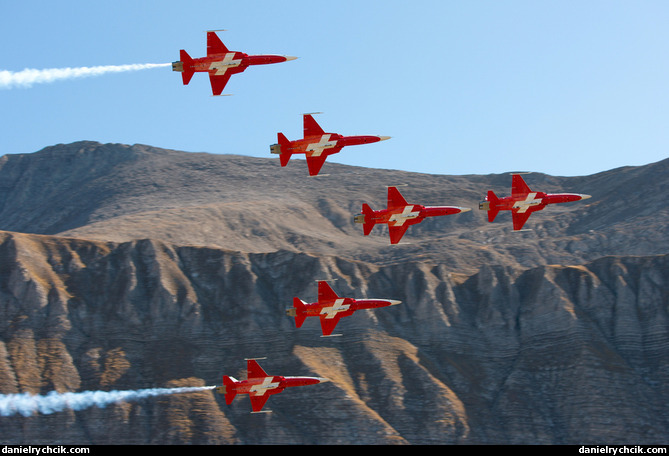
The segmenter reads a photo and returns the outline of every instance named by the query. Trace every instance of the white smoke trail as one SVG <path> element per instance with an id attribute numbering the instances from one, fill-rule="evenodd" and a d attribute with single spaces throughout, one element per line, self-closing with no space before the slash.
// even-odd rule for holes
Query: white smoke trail
<path id="1" fill-rule="evenodd" d="M 201 391 L 216 388 L 213 386 L 197 387 L 157 388 L 122 391 L 89 391 L 60 393 L 53 391 L 45 395 L 34 395 L 27 393 L 18 394 L 0 395 L 0 416 L 11 416 L 18 413 L 24 416 L 29 416 L 36 412 L 44 414 L 49 414 L 62 411 L 68 408 L 77 411 L 94 406 L 103 407 L 115 402 L 138 400 L 144 398 L 157 396 Z"/>
<path id="2" fill-rule="evenodd" d="M 61 80 L 94 76 L 102 75 L 108 73 L 113 73 L 133 71 L 170 66 L 170 62 L 160 64 L 141 64 L 113 65 L 86 67 L 69 68 L 35 69 L 25 69 L 19 72 L 15 72 L 4 70 L 0 70 L 0 89 L 7 89 L 17 87 L 30 87 L 34 84 L 43 83 L 48 83 Z"/>

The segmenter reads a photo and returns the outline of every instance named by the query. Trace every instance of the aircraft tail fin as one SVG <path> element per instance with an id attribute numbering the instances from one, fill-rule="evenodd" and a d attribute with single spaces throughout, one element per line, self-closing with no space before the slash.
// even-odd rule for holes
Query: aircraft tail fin
<path id="1" fill-rule="evenodd" d="M 363 230 L 364 235 L 369 235 L 376 223 L 372 219 L 373 215 L 373 211 L 369 205 L 363 202 L 362 209 L 362 213 L 364 217 Z"/>
<path id="2" fill-rule="evenodd" d="M 288 163 L 290 159 L 292 154 L 288 150 L 290 143 L 283 133 L 278 133 L 277 135 L 278 139 L 278 143 L 280 147 L 280 162 L 282 167 L 285 167 Z"/>
<path id="3" fill-rule="evenodd" d="M 237 393 L 234 387 L 236 383 L 238 383 L 236 379 L 230 376 L 224 375 L 223 378 L 223 386 L 221 389 L 223 394 L 225 398 L 226 404 L 231 404 Z"/>
<path id="4" fill-rule="evenodd" d="M 306 311 L 306 303 L 298 298 L 296 296 L 293 300 L 293 305 L 296 328 L 300 328 L 304 322 L 306 318 L 305 309 Z"/>
<path id="5" fill-rule="evenodd" d="M 488 217 L 488 222 L 493 222 L 495 218 L 499 212 L 498 204 L 499 200 L 495 193 L 491 189 L 487 195 L 487 201 L 489 202 Z"/>
<path id="6" fill-rule="evenodd" d="M 182 77 L 183 81 L 183 85 L 188 85 L 190 81 L 194 74 L 193 65 L 193 60 L 185 50 L 180 50 L 180 60 L 183 66 Z"/>

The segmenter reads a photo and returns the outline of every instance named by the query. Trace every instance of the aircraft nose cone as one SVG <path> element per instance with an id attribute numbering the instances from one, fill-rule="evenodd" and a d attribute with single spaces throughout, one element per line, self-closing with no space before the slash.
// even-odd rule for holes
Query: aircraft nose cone
<path id="1" fill-rule="evenodd" d="M 472 208 L 465 207 L 461 207 L 459 208 L 461 213 L 464 212 L 470 211 L 471 209 Z"/>
<path id="2" fill-rule="evenodd" d="M 315 379 L 319 380 L 320 383 L 330 382 L 331 380 L 327 378 L 324 378 L 318 377 Z"/>
<path id="3" fill-rule="evenodd" d="M 286 61 L 295 60 L 299 57 L 291 56 L 284 56 L 286 60 Z"/>
<path id="4" fill-rule="evenodd" d="M 382 141 L 387 140 L 391 138 L 390 136 L 379 136 L 379 141 Z"/>
<path id="5" fill-rule="evenodd" d="M 400 304 L 403 301 L 397 300 L 389 300 L 391 306 Z"/>
<path id="6" fill-rule="evenodd" d="M 580 195 L 582 200 L 585 199 L 591 198 L 591 195 L 583 194 Z"/>

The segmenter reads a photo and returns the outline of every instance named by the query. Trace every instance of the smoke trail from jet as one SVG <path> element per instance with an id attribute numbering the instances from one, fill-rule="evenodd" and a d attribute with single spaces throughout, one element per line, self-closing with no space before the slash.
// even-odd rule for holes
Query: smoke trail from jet
<path id="1" fill-rule="evenodd" d="M 104 66 L 82 67 L 70 68 L 34 69 L 25 69 L 21 71 L 15 72 L 4 70 L 0 70 L 0 89 L 8 89 L 16 87 L 28 88 L 35 84 L 44 83 L 49 83 L 61 80 L 97 76 L 109 73 L 115 73 L 142 70 L 170 66 L 170 63 L 154 64 L 147 64 L 109 65 Z"/>
<path id="2" fill-rule="evenodd" d="M 197 387 L 157 388 L 121 391 L 91 391 L 58 393 L 53 391 L 45 395 L 33 395 L 29 393 L 0 395 L 0 416 L 10 416 L 18 414 L 25 416 L 30 416 L 35 412 L 43 414 L 50 414 L 69 409 L 77 411 L 94 406 L 103 408 L 108 405 L 116 402 L 137 400 L 150 397 L 208 390 L 215 388 L 215 386 Z"/>

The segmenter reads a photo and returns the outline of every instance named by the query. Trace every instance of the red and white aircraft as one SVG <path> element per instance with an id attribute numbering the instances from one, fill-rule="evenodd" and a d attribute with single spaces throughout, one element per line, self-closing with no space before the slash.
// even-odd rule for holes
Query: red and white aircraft
<path id="1" fill-rule="evenodd" d="M 248 394 L 252 405 L 252 413 L 256 413 L 260 412 L 268 399 L 270 395 L 281 393 L 285 388 L 317 384 L 330 381 L 328 379 L 317 377 L 295 377 L 273 376 L 268 375 L 260 366 L 255 359 L 247 359 L 247 379 L 239 381 L 232 377 L 228 376 L 223 376 L 223 386 L 218 387 L 217 392 L 223 394 L 225 398 L 226 404 L 230 405 L 237 394 Z"/>
<path id="2" fill-rule="evenodd" d="M 480 202 L 479 209 L 488 211 L 488 221 L 492 223 L 500 210 L 510 210 L 512 214 L 513 226 L 513 230 L 520 231 L 532 213 L 543 209 L 549 204 L 570 202 L 590 198 L 591 195 L 567 193 L 551 194 L 543 192 L 533 192 L 519 174 L 512 174 L 512 187 L 511 196 L 498 198 L 493 191 L 488 191 L 487 195 L 484 201 Z"/>
<path id="3" fill-rule="evenodd" d="M 300 328 L 307 317 L 319 317 L 320 319 L 323 336 L 330 336 L 341 318 L 349 316 L 358 310 L 380 308 L 400 304 L 402 301 L 383 299 L 363 299 L 345 298 L 339 297 L 325 281 L 318 281 L 318 301 L 314 303 L 307 303 L 296 297 L 293 300 L 293 307 L 286 309 L 287 316 L 295 317 L 296 327 Z"/>
<path id="4" fill-rule="evenodd" d="M 271 153 L 280 155 L 281 166 L 285 167 L 293 154 L 305 154 L 309 173 L 312 177 L 318 174 L 327 157 L 340 152 L 343 147 L 347 146 L 373 143 L 389 139 L 389 136 L 344 136 L 334 133 L 326 133 L 314 119 L 311 114 L 303 114 L 303 139 L 289 141 L 283 133 L 277 133 L 278 143 L 270 146 Z"/>
<path id="5" fill-rule="evenodd" d="M 251 65 L 258 65 L 278 63 L 296 59 L 297 57 L 274 55 L 249 55 L 241 52 L 231 51 L 224 45 L 214 31 L 207 31 L 207 57 L 192 59 L 185 50 L 180 50 L 180 60 L 172 63 L 173 71 L 181 72 L 184 86 L 189 84 L 194 72 L 208 72 L 213 93 L 216 97 L 221 94 L 231 75 L 243 72 Z"/>
<path id="6" fill-rule="evenodd" d="M 388 224 L 391 244 L 397 244 L 401 239 L 410 225 L 421 223 L 427 217 L 440 216 L 461 213 L 471 210 L 471 208 L 451 206 L 424 206 L 416 204 L 408 204 L 396 187 L 388 187 L 388 194 L 387 209 L 383 209 L 376 211 L 372 210 L 367 204 L 362 204 L 362 213 L 354 216 L 354 222 L 362 224 L 364 235 L 369 235 L 373 228 L 377 224 Z"/>

